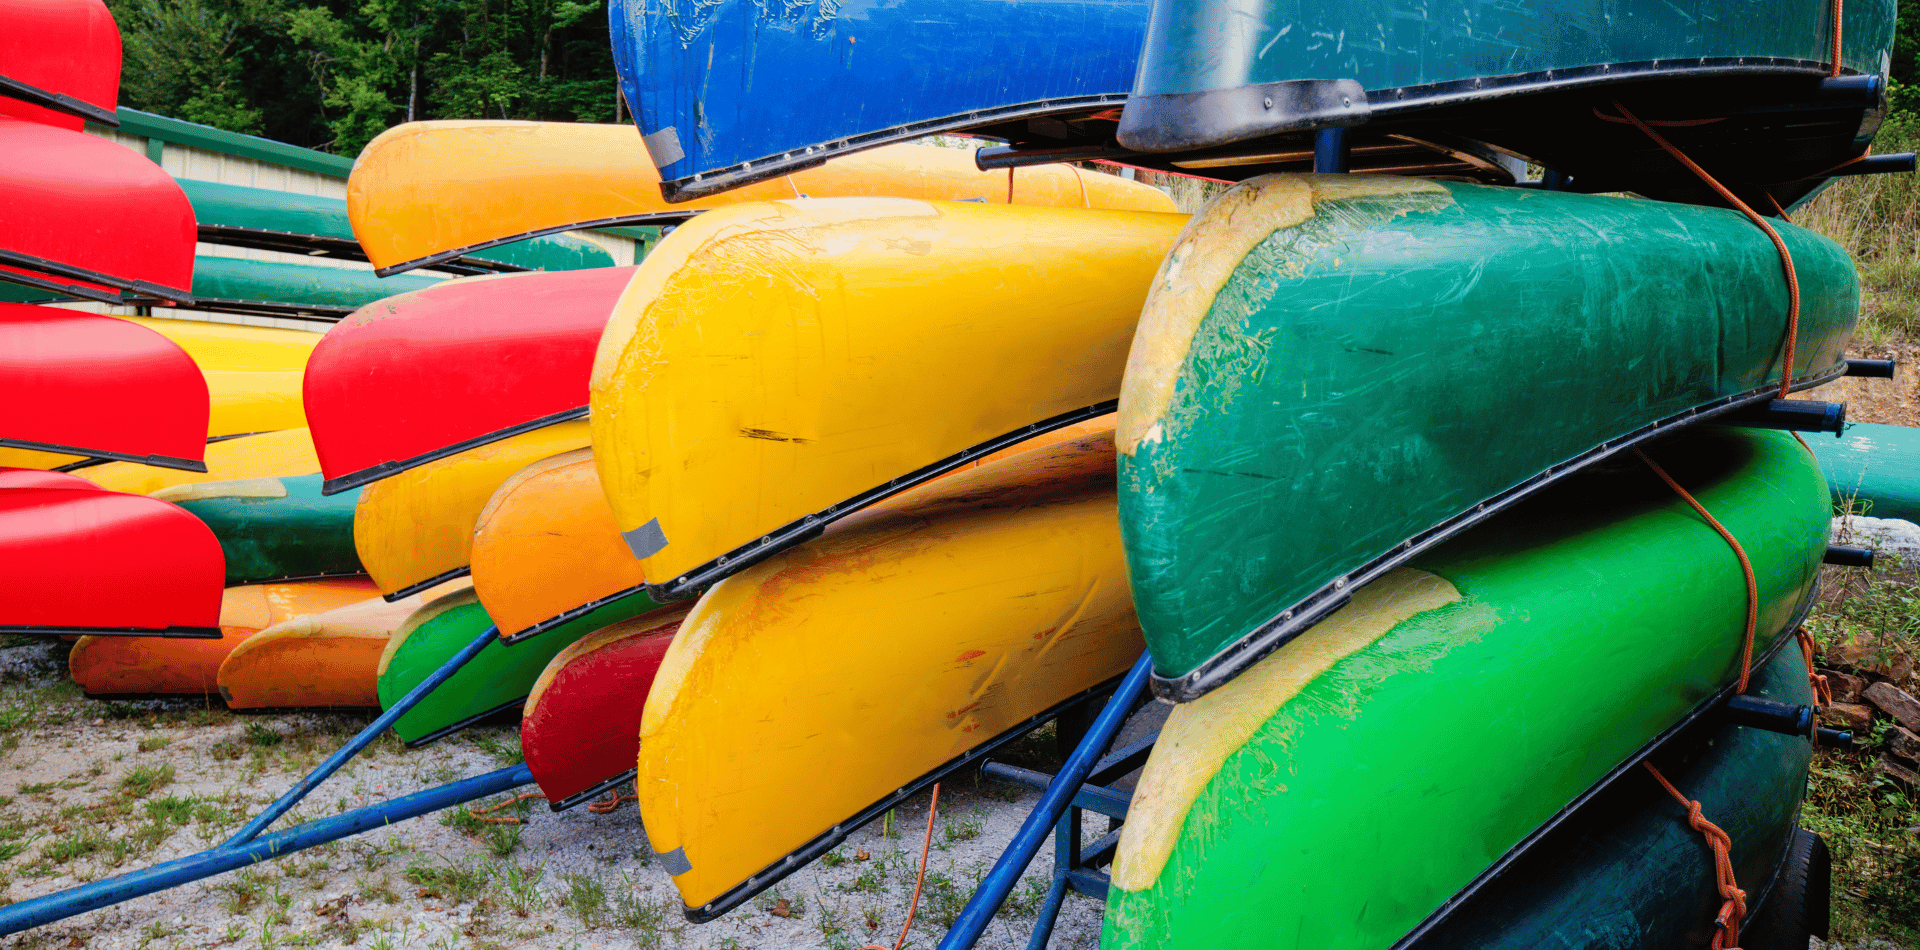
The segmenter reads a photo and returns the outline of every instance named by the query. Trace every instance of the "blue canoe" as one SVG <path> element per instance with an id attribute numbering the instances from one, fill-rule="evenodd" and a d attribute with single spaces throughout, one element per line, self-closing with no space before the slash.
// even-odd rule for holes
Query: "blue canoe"
<path id="1" fill-rule="evenodd" d="M 1845 429 L 1840 438 L 1811 438 L 1807 440 L 1827 477 L 1836 510 L 1851 508 L 1855 514 L 1920 522 L 1920 428 L 1870 423 L 1851 423 Z"/>

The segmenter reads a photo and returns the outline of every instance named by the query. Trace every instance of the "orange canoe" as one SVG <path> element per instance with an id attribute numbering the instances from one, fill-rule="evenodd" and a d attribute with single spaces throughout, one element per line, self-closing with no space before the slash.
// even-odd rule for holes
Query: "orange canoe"
<path id="1" fill-rule="evenodd" d="M 301 707 L 378 707 L 377 678 L 379 661 L 390 637 L 416 613 L 441 597 L 464 592 L 472 585 L 464 577 L 390 603 L 379 597 L 377 588 L 368 599 L 326 612 L 296 618 L 260 632 L 232 651 L 218 668 L 217 681 L 220 694 L 233 709 Z"/>

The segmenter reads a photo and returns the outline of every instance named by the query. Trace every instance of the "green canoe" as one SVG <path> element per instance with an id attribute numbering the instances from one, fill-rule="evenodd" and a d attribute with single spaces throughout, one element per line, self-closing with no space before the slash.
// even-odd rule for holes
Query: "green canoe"
<path id="1" fill-rule="evenodd" d="M 403 293 L 425 289 L 440 283 L 442 279 L 419 275 L 399 275 L 388 278 L 377 278 L 370 270 L 202 255 L 196 257 L 191 291 L 196 301 L 190 310 L 272 316 L 338 318 L 372 302 Z M 78 299 L 20 285 L 0 285 L 0 301 L 38 303 L 69 301 Z"/>
<path id="2" fill-rule="evenodd" d="M 394 724 L 397 734 L 411 746 L 427 743 L 494 715 L 514 712 L 523 704 L 547 663 L 563 649 L 596 630 L 656 608 L 643 594 L 598 609 L 511 645 L 500 639 L 488 644 L 466 665 Z M 394 704 L 478 636 L 495 627 L 472 588 L 439 599 L 415 612 L 390 639 L 379 664 L 378 695 L 383 708 Z"/>
<path id="3" fill-rule="evenodd" d="M 1486 874 L 1420 927 L 1408 950 L 1472 947 L 1478 950 L 1537 950 L 1548 947 L 1605 947 L 1611 950 L 1666 950 L 1697 945 L 1720 908 L 1712 857 L 1686 819 L 1686 813 L 1642 768 L 1625 768 L 1553 829 L 1533 839 L 1523 853 L 1512 853 L 1499 874 Z M 1736 882 L 1748 893 L 1748 915 L 1741 928 L 1741 946 L 1755 949 L 1807 946 L 1807 922 L 1819 929 L 1827 898 L 1819 867 L 1795 866 L 1795 846 L 1813 844 L 1795 827 L 1813 750 L 1808 738 L 1726 723 L 1721 715 L 1707 714 L 1663 744 L 1651 758 L 1663 775 L 1687 796 L 1702 803 L 1704 815 L 1729 834 Z M 1748 694 L 1797 706 L 1813 702 L 1803 654 L 1788 640 L 1756 673 Z"/>
<path id="4" fill-rule="evenodd" d="M 1829 481 L 1836 511 L 1851 509 L 1855 514 L 1920 522 L 1920 428 L 1868 423 L 1849 423 L 1840 439 L 1812 438 L 1808 440 Z"/>
<path id="5" fill-rule="evenodd" d="M 1174 707 L 1136 789 L 1115 859 L 1103 939 L 1106 948 L 1312 947 L 1316 950 L 1377 950 L 1391 946 L 1586 791 L 1737 678 L 1747 599 L 1742 573 L 1726 541 L 1632 456 L 1565 480 L 1360 591 L 1345 609 L 1206 698 Z M 1789 434 L 1702 426 L 1647 450 L 1741 541 L 1754 566 L 1759 594 L 1757 656 L 1793 630 L 1811 601 L 1827 543 L 1826 485 L 1810 455 Z"/>
<path id="6" fill-rule="evenodd" d="M 1120 515 L 1137 608 L 1154 661 L 1156 693 L 1181 702 L 1205 694 L 1338 607 L 1355 591 L 1466 526 L 1569 472 L 1666 428 L 1773 396 L 1787 321 L 1781 262 L 1766 236 L 1736 212 L 1638 200 L 1383 177 L 1291 175 L 1254 179 L 1218 196 L 1181 234 L 1150 291 L 1123 381 L 1118 420 Z M 1778 227 L 1794 256 L 1803 301 L 1794 371 L 1796 386 L 1814 385 L 1845 372 L 1842 353 L 1857 314 L 1858 280 L 1846 252 L 1820 235 L 1782 223 Z"/>
<path id="7" fill-rule="evenodd" d="M 226 563 L 225 587 L 285 579 L 303 579 L 364 573 L 353 544 L 352 524 L 359 490 L 325 497 L 320 492 L 321 475 L 253 479 L 174 486 L 154 495 L 184 508 L 209 526 L 219 541 Z"/>

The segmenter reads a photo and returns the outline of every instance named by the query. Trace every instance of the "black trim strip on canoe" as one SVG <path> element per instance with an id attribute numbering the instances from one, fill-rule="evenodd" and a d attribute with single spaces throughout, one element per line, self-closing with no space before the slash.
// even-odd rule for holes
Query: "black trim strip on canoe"
<path id="1" fill-rule="evenodd" d="M 662 604 L 683 599 L 739 571 L 819 535 L 829 525 L 891 495 L 926 482 L 984 456 L 1054 430 L 1115 412 L 1117 398 L 1063 413 L 982 442 L 782 526 L 696 567 L 668 583 L 646 585 L 653 598 Z"/>
<path id="2" fill-rule="evenodd" d="M 219 245 L 282 252 L 312 257 L 370 262 L 364 249 L 357 241 L 309 233 L 201 223 L 198 232 L 200 241 Z M 524 272 L 534 269 L 517 264 L 480 258 L 449 258 L 436 268 L 465 276 L 485 274 Z M 386 277 L 391 274 L 376 271 L 376 276 Z"/>
<path id="3" fill-rule="evenodd" d="M 1055 718 L 1071 707 L 1112 692 L 1125 676 L 1117 676 L 1071 696 L 911 781 L 769 865 L 712 901 L 697 908 L 683 906 L 683 915 L 691 923 L 704 923 L 716 919 L 840 844 L 853 833 L 921 791 L 974 764 Z"/>
<path id="4" fill-rule="evenodd" d="M 437 741 L 490 718 L 501 715 L 524 706 L 527 696 L 521 696 L 486 711 L 441 728 L 419 738 L 404 742 L 404 747 L 410 749 L 417 748 Z"/>
<path id="5" fill-rule="evenodd" d="M 382 595 L 384 601 L 391 603 L 449 581 L 471 575 L 471 565 L 453 569 L 427 579 Z"/>
<path id="6" fill-rule="evenodd" d="M 77 117 L 108 127 L 119 128 L 120 120 L 114 111 L 85 101 L 64 93 L 55 92 L 0 74 L 0 94 L 5 96 Z"/>
<path id="7" fill-rule="evenodd" d="M 580 792 L 557 801 L 549 801 L 550 812 L 564 811 L 593 800 L 610 790 L 616 789 L 622 784 L 635 781 L 637 777 L 637 768 L 632 768 L 610 778 L 603 780 Z"/>
<path id="8" fill-rule="evenodd" d="M 336 322 L 360 308 L 350 305 L 307 304 L 272 301 L 257 301 L 234 298 L 197 297 L 191 308 L 180 308 L 201 312 L 229 313 L 243 315 L 291 318 L 330 322 Z M 130 294 L 124 296 L 120 302 L 127 305 L 150 306 L 156 303 L 158 298 Z"/>
<path id="9" fill-rule="evenodd" d="M 62 302 L 74 299 L 84 299 L 111 305 L 123 305 L 122 296 L 116 292 L 75 285 L 58 283 L 41 277 L 10 272 L 0 272 L 0 280 L 51 292 L 57 295 L 43 300 L 21 301 L 30 304 Z"/>
<path id="10" fill-rule="evenodd" d="M 648 593 L 648 586 L 643 583 L 569 609 L 502 638 L 504 643 L 511 645 L 519 643 L 606 606 L 625 600 L 635 595 Z"/>
<path id="11" fill-rule="evenodd" d="M 446 262 L 459 260 L 478 251 L 510 243 L 579 230 L 632 226 L 675 225 L 683 223 L 702 211 L 690 209 L 685 211 L 657 212 L 604 218 L 547 227 L 493 239 L 433 254 L 420 258 L 374 269 L 377 277 L 386 277 L 425 267 L 446 268 Z"/>
<path id="12" fill-rule="evenodd" d="M 221 628 L 175 625 L 162 628 L 61 626 L 29 625 L 0 625 L 0 633 L 72 636 L 154 637 L 180 639 L 219 639 L 222 635 Z"/>
<path id="13" fill-rule="evenodd" d="M 106 464 L 117 459 L 101 457 L 90 457 L 81 460 L 54 467 L 50 471 L 65 473 Z M 212 444 L 246 436 L 267 434 L 268 432 L 281 430 L 262 430 L 262 431 L 211 436 L 207 438 L 206 444 Z M 126 461 L 135 461 L 130 458 Z M 204 468 L 200 471 L 205 472 Z"/>
<path id="14" fill-rule="evenodd" d="M 1568 460 L 1548 466 L 1545 470 L 1401 542 L 1397 547 L 1329 581 L 1242 636 L 1187 673 L 1173 678 L 1153 672 L 1150 683 L 1156 697 L 1169 702 L 1187 702 L 1201 697 L 1229 681 L 1350 602 L 1352 592 L 1564 478 L 1623 451 L 1686 426 L 1707 421 L 1745 407 L 1770 400 L 1779 394 L 1778 383 L 1711 401 L 1602 443 Z M 1791 387 L 1794 392 L 1821 385 L 1845 374 L 1845 363 L 1828 371 L 1803 377 Z"/>
<path id="15" fill-rule="evenodd" d="M 252 579 L 245 579 L 228 583 L 228 587 L 314 580 L 364 578 L 368 576 L 363 570 L 353 572 L 325 572 L 309 574 L 276 576 Z"/>
<path id="16" fill-rule="evenodd" d="M 1527 852 L 1642 762 L 1658 752 L 1670 742 L 1697 725 L 1708 722 L 1738 690 L 1738 681 L 1728 684 L 1697 705 L 1677 722 L 1646 743 L 1553 815 L 1393 944 L 1388 950 L 1406 950 L 1479 892 L 1497 879 Z M 1792 620 L 1781 628 L 1774 644 L 1753 660 L 1749 670 L 1757 670 L 1773 660 L 1786 645 L 1796 641 L 1792 632 L 1803 623 L 1819 597 L 1820 585 L 1817 572 L 1814 581 L 1798 607 Z"/>
<path id="17" fill-rule="evenodd" d="M 670 203 L 682 203 L 821 165 L 830 157 L 942 132 L 970 129 L 991 124 L 1118 106 L 1128 102 L 1126 93 L 1109 93 L 1048 99 L 998 106 L 900 125 L 788 151 L 681 178 L 662 181 L 662 196 Z"/>
<path id="18" fill-rule="evenodd" d="M 38 442 L 18 439 L 0 438 L 0 446 L 61 454 L 88 456 L 92 461 L 85 463 L 74 463 L 56 470 L 64 471 L 71 468 L 86 467 L 90 464 L 102 464 L 107 461 L 121 461 L 204 474 L 208 471 L 204 462 L 181 458 L 157 455 L 139 455 L 83 448 L 61 444 Z"/>
<path id="19" fill-rule="evenodd" d="M 0 248 L 0 264 L 27 269 L 48 275 L 100 284 L 130 293 L 158 298 L 184 306 L 193 306 L 194 298 L 189 290 L 168 287 L 143 280 L 117 277 L 51 260 Z M 107 299 L 91 288 L 56 285 L 49 282 L 20 280 L 23 275 L 8 274 L 6 278 L 39 287 L 57 289 L 100 302 L 119 304 L 124 303 L 124 295 Z"/>
<path id="20" fill-rule="evenodd" d="M 324 481 L 321 492 L 322 496 L 335 494 L 383 479 L 415 467 L 455 455 L 468 450 L 552 425 L 584 418 L 588 415 L 589 407 L 583 406 L 536 418 L 455 443 L 403 460 L 386 462 Z"/>

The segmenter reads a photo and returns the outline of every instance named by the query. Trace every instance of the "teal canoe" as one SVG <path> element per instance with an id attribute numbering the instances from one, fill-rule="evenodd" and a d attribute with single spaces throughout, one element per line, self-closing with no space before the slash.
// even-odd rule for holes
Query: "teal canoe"
<path id="1" fill-rule="evenodd" d="M 398 275 L 388 278 L 377 278 L 370 270 L 202 255 L 195 258 L 192 286 L 195 301 L 190 310 L 335 320 L 361 307 L 393 295 L 426 289 L 440 283 L 443 279 L 419 275 Z M 0 284 L 0 301 L 30 303 L 62 302 L 78 299 L 20 285 Z M 127 302 L 142 303 L 141 298 L 129 294 Z"/>
<path id="2" fill-rule="evenodd" d="M 364 573 L 353 544 L 352 524 L 359 491 L 322 496 L 320 474 L 267 478 L 183 485 L 160 490 L 153 496 L 179 505 L 212 529 L 225 557 L 226 587 L 277 580 L 308 579 Z"/>
<path id="3" fill-rule="evenodd" d="M 481 634 L 492 630 L 497 636 L 460 670 L 394 724 L 395 732 L 409 745 L 425 744 L 492 717 L 517 713 L 548 663 L 561 651 L 592 632 L 636 615 L 634 598 L 602 607 L 529 638 L 511 644 L 501 639 L 472 588 L 440 598 L 420 609 L 390 638 L 379 664 L 378 695 L 383 708 L 389 708 Z"/>
<path id="4" fill-rule="evenodd" d="M 1509 855 L 1498 872 L 1483 875 L 1400 943 L 1411 950 L 1472 947 L 1478 950 L 1537 950 L 1548 947 L 1604 947 L 1610 950 L 1663 950 L 1700 945 L 1720 907 L 1712 854 L 1687 822 L 1687 813 L 1640 767 L 1620 769 L 1563 820 Z M 1758 950 L 1806 947 L 1808 935 L 1826 938 L 1827 889 L 1824 845 L 1796 825 L 1814 747 L 1809 739 L 1731 723 L 1709 711 L 1665 741 L 1649 760 L 1684 794 L 1702 804 L 1703 814 L 1729 834 L 1735 879 L 1747 893 L 1748 915 L 1741 925 L 1741 946 Z M 1802 653 L 1789 641 L 1755 672 L 1749 695 L 1782 703 L 1808 706 L 1813 700 Z"/>
<path id="5" fill-rule="evenodd" d="M 1184 231 L 1154 280 L 1130 354 L 1119 405 L 1120 514 L 1137 608 L 1154 662 L 1156 693 L 1183 702 L 1216 687 L 1339 607 L 1361 587 L 1532 491 L 1667 429 L 1772 398 L 1778 386 L 1788 304 L 1781 263 L 1767 236 L 1735 212 L 1650 201 L 1372 176 L 1285 176 L 1250 180 L 1216 198 Z M 1845 251 L 1817 234 L 1782 223 L 1778 228 L 1794 256 L 1802 298 L 1793 379 L 1797 389 L 1838 377 L 1857 311 L 1859 283 Z"/>
<path id="6" fill-rule="evenodd" d="M 1311 947 L 1315 950 L 1377 950 L 1391 946 L 1588 791 L 1738 679 L 1748 600 L 1741 569 L 1728 543 L 1640 461 L 1629 457 L 1569 478 L 1362 589 L 1343 610 L 1211 695 L 1174 707 L 1134 793 L 1113 866 L 1103 942 L 1105 948 Z M 1756 657 L 1793 632 L 1814 596 L 1827 538 L 1827 489 L 1809 453 L 1787 433 L 1717 427 L 1693 428 L 1645 450 L 1743 543 L 1759 587 Z"/>
<path id="7" fill-rule="evenodd" d="M 1831 488 L 1835 510 L 1877 518 L 1889 518 L 1920 522 L 1920 428 L 1870 423 L 1850 423 L 1839 439 L 1815 438 L 1808 440 L 1826 475 Z"/>

